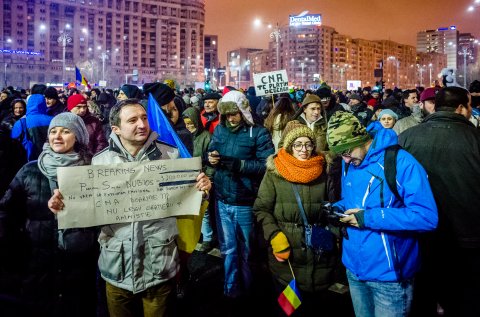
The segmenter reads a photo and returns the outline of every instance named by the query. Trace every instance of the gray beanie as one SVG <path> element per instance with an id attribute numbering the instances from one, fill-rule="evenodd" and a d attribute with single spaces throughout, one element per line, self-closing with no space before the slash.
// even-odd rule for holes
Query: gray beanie
<path id="1" fill-rule="evenodd" d="M 74 113 L 68 112 L 64 112 L 55 116 L 51 121 L 48 130 L 48 134 L 50 134 L 50 130 L 55 127 L 63 127 L 68 129 L 73 132 L 77 141 L 85 146 L 88 146 L 89 140 L 89 135 L 85 125 L 82 118 Z"/>

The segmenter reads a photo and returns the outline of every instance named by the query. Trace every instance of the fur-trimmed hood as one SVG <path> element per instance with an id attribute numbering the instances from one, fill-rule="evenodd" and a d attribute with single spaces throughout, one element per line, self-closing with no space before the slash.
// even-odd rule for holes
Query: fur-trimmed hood
<path id="1" fill-rule="evenodd" d="M 248 100 L 242 92 L 238 91 L 230 91 L 223 96 L 220 100 L 218 106 L 218 110 L 221 115 L 221 123 L 225 125 L 226 115 L 229 114 L 234 114 L 240 112 L 244 121 L 248 125 L 253 126 L 255 125 Z"/>

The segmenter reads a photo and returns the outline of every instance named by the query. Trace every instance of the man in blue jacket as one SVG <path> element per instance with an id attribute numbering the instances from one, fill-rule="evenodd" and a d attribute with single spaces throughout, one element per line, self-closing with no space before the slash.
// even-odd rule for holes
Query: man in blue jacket
<path id="1" fill-rule="evenodd" d="M 425 170 L 407 151 L 399 150 L 396 160 L 396 177 L 397 189 L 401 200 L 397 199 L 388 186 L 385 179 L 384 162 L 385 148 L 398 144 L 396 133 L 390 129 L 385 129 L 377 122 L 370 124 L 368 132 L 352 114 L 344 112 L 336 112 L 328 122 L 327 141 L 331 150 L 342 156 L 342 199 L 336 204 L 345 211 L 346 216 L 340 220 L 348 225 L 348 239 L 344 239 L 342 259 L 346 267 L 354 309 L 357 316 L 367 317 L 371 316 L 386 317 L 408 316 L 411 306 L 413 291 L 413 279 L 419 268 L 420 260 L 416 233 L 436 229 L 438 219 L 437 209 Z"/>
<path id="2" fill-rule="evenodd" d="M 249 107 L 249 103 L 244 94 L 238 91 L 230 91 L 223 96 L 219 103 L 218 109 L 221 114 L 220 124 L 215 128 L 208 151 L 208 161 L 215 169 L 214 181 L 216 198 L 218 202 L 217 227 L 220 249 L 224 258 L 225 277 L 224 294 L 230 298 L 236 298 L 245 294 L 252 282 L 251 272 L 248 263 L 253 231 L 253 206 L 258 188 L 266 169 L 266 158 L 274 153 L 274 147 L 269 133 L 265 128 L 254 123 Z"/>

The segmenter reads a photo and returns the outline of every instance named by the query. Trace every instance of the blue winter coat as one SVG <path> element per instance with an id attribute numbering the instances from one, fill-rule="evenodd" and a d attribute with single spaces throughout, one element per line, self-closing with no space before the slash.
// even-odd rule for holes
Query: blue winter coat
<path id="1" fill-rule="evenodd" d="M 245 125 L 236 132 L 232 132 L 225 126 L 224 120 L 215 128 L 208 151 L 210 152 L 215 150 L 219 152 L 220 156 L 227 156 L 237 158 L 242 161 L 242 166 L 240 172 L 232 172 L 226 169 L 216 167 L 214 179 L 216 198 L 227 204 L 241 206 L 253 206 L 259 186 L 266 169 L 266 160 L 270 155 L 274 154 L 274 147 L 269 132 L 264 127 L 257 125 L 251 126 Z"/>
<path id="2" fill-rule="evenodd" d="M 31 140 L 35 145 L 33 149 L 25 148 L 27 151 L 28 162 L 37 159 L 42 150 L 44 144 L 47 140 L 48 127 L 53 117 L 48 115 L 47 114 L 47 107 L 45 97 L 40 94 L 33 94 L 28 98 L 26 109 L 26 126 Z M 21 142 L 24 137 L 21 120 L 18 120 L 13 127 L 11 134 L 12 139 L 20 139 Z"/>
<path id="3" fill-rule="evenodd" d="M 342 164 L 342 199 L 337 204 L 345 210 L 359 208 L 364 210 L 364 228 L 348 227 L 349 239 L 344 239 L 342 260 L 345 266 L 361 280 L 372 281 L 400 281 L 412 278 L 418 270 L 420 262 L 418 244 L 416 233 L 435 229 L 438 221 L 437 207 L 424 168 L 416 161 L 414 157 L 404 150 L 399 150 L 397 158 L 397 189 L 404 202 L 398 200 L 390 190 L 386 182 L 384 172 L 384 149 L 397 143 L 397 137 L 394 131 L 390 129 L 384 129 L 379 122 L 375 122 L 367 129 L 374 139 L 364 160 L 359 166 L 348 165 Z"/>

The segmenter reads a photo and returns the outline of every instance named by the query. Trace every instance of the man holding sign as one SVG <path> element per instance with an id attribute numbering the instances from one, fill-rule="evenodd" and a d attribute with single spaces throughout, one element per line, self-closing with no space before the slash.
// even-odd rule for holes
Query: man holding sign
<path id="1" fill-rule="evenodd" d="M 175 296 L 173 291 L 175 284 L 174 279 L 179 269 L 179 263 L 177 246 L 175 241 L 178 231 L 175 217 L 169 217 L 160 219 L 102 226 L 99 241 L 102 250 L 98 263 L 101 274 L 107 283 L 106 289 L 108 308 L 111 316 L 167 316 L 171 314 L 172 301 Z M 96 155 L 92 161 L 92 165 L 102 165 L 119 163 L 174 159 L 178 158 L 178 149 L 157 141 L 158 134 L 150 129 L 145 109 L 137 99 L 127 99 L 119 103 L 111 110 L 110 119 L 112 130 L 109 141 L 109 147 Z M 64 205 L 62 196 L 57 189 L 47 205 L 51 211 L 56 213 L 63 209 Z M 202 173 L 197 177 L 196 187 L 202 191 L 209 191 L 212 185 L 206 175 Z"/>

